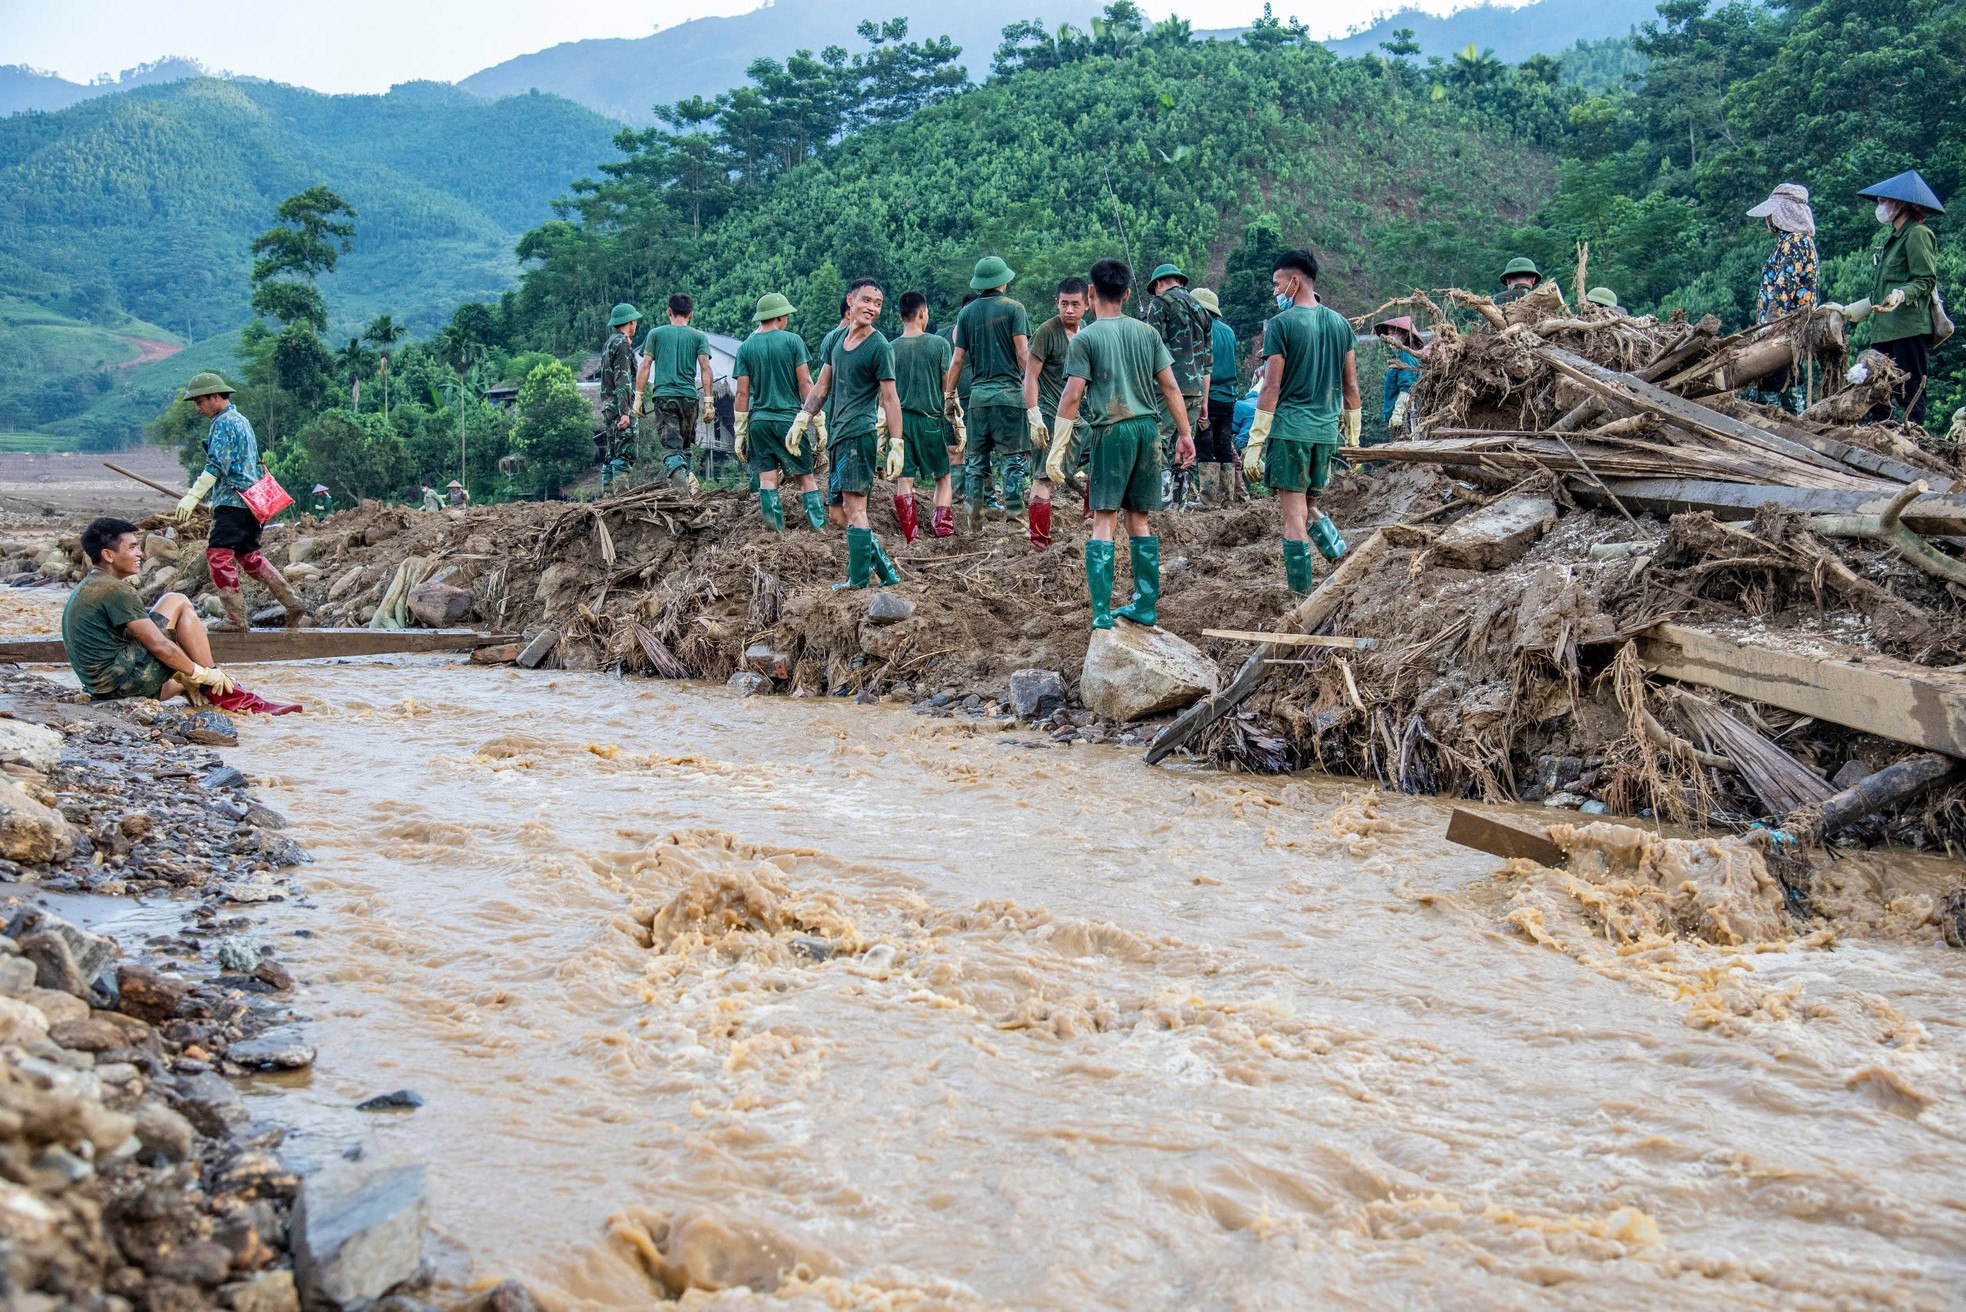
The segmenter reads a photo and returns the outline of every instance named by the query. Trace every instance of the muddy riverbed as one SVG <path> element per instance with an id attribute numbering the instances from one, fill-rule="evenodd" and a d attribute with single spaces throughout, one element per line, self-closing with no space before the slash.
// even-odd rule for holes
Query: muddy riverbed
<path id="1" fill-rule="evenodd" d="M 1040 734 L 833 700 L 742 699 L 722 689 L 427 661 L 262 668 L 254 686 L 308 703 L 305 716 L 247 724 L 228 759 L 256 777 L 315 861 L 296 875 L 309 896 L 268 922 L 313 934 L 282 939 L 321 1053 L 312 1079 L 270 1089 L 295 1151 L 318 1161 L 356 1141 L 429 1163 L 439 1266 L 460 1284 L 516 1276 L 567 1307 L 636 1307 L 689 1290 L 691 1305 L 902 1308 L 1677 1307 L 1708 1297 L 1742 1307 L 1955 1306 L 1966 1265 L 1966 957 L 1943 946 L 1919 907 L 1939 869 L 1901 860 L 1845 863 L 1852 927 L 1718 949 L 1654 931 L 1616 943 L 1596 893 L 1444 844 L 1444 807 L 1311 777 L 1271 780 L 1145 769 L 1133 751 L 1047 744 Z M 426 1098 L 416 1111 L 357 1115 L 356 1101 L 404 1087 Z"/>

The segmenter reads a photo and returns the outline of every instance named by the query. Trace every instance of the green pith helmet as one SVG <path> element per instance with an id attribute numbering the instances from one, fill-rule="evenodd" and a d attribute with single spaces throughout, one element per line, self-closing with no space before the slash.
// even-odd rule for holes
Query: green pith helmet
<path id="1" fill-rule="evenodd" d="M 1525 257 L 1515 257 L 1508 262 L 1500 276 L 1500 280 L 1505 282 L 1511 276 L 1526 274 L 1535 277 L 1540 280 L 1542 276 L 1539 269 L 1532 259 Z"/>
<path id="2" fill-rule="evenodd" d="M 192 377 L 185 388 L 184 397 L 188 400 L 193 400 L 210 395 L 232 395 L 236 390 L 218 374 L 213 372 L 201 372 Z"/>
<path id="3" fill-rule="evenodd" d="M 624 302 L 616 304 L 611 313 L 609 324 L 610 328 L 617 328 L 630 322 L 638 322 L 642 316 L 639 310 L 631 303 Z"/>
<path id="4" fill-rule="evenodd" d="M 762 323 L 783 317 L 788 317 L 795 312 L 795 308 L 783 294 L 775 292 L 762 296 L 757 303 L 753 322 Z"/>
<path id="5" fill-rule="evenodd" d="M 1164 278 L 1173 278 L 1178 280 L 1184 287 L 1188 285 L 1189 279 L 1176 264 L 1169 262 L 1158 266 L 1146 281 L 1150 290 Z"/>
<path id="6" fill-rule="evenodd" d="M 1612 289 L 1604 286 L 1598 286 L 1589 290 L 1585 298 L 1591 302 L 1607 308 L 1618 308 L 1618 302 L 1616 294 Z"/>
<path id="7" fill-rule="evenodd" d="M 1213 315 L 1220 317 L 1221 313 L 1218 295 L 1213 290 L 1206 288 L 1199 288 L 1192 291 L 1192 295 L 1196 302 Z"/>
<path id="8" fill-rule="evenodd" d="M 1005 286 L 1015 279 L 1016 274 L 1002 258 L 994 255 L 982 258 L 975 266 L 970 283 L 971 290 L 984 291 Z"/>

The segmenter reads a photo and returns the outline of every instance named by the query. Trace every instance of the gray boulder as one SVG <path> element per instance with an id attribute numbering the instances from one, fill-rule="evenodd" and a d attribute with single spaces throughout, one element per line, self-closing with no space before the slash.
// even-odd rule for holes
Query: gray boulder
<path id="1" fill-rule="evenodd" d="M 1020 669 L 1011 674 L 1009 682 L 1009 696 L 1015 716 L 1024 720 L 1034 720 L 1050 713 L 1065 704 L 1066 689 L 1063 677 L 1056 671 L 1036 669 Z"/>
<path id="2" fill-rule="evenodd" d="M 18 913 L 8 925 L 7 933 L 17 940 L 22 955 L 37 967 L 37 987 L 65 992 L 86 1000 L 91 985 L 118 956 L 114 941 L 82 929 L 50 913 L 29 906 Z"/>
<path id="3" fill-rule="evenodd" d="M 1094 630 L 1081 675 L 1081 696 L 1087 706 L 1109 720 L 1124 722 L 1179 710 L 1217 691 L 1220 676 L 1214 663 L 1192 645 L 1159 627 L 1148 628 L 1120 621 L 1110 630 Z"/>
<path id="4" fill-rule="evenodd" d="M 40 725 L 12 719 L 0 719 L 0 765 L 18 765 L 43 773 L 52 772 L 58 760 L 65 737 L 57 731 Z"/>
<path id="5" fill-rule="evenodd" d="M 337 1162 L 303 1181 L 290 1225 L 295 1271 L 306 1306 L 339 1309 L 366 1306 L 419 1273 L 428 1209 L 424 1166 L 403 1160 L 365 1159 L 354 1162 Z"/>
<path id="6" fill-rule="evenodd" d="M 75 834 L 59 812 L 37 801 L 11 782 L 0 778 L 0 859 L 25 863 L 46 863 L 66 861 L 75 852 Z"/>
<path id="7" fill-rule="evenodd" d="M 422 583 L 411 589 L 408 598 L 408 607 L 419 623 L 432 628 L 446 628 L 458 625 L 472 613 L 474 600 L 469 590 L 447 583 L 430 581 Z"/>

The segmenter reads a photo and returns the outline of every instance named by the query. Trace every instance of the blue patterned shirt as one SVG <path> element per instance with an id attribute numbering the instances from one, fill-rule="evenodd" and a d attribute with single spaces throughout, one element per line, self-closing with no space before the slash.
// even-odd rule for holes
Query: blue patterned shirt
<path id="1" fill-rule="evenodd" d="M 1790 313 L 1812 307 L 1816 303 L 1818 268 L 1818 259 L 1813 237 L 1784 230 L 1778 232 L 1776 244 L 1764 267 L 1758 301 L 1758 322 L 1767 323 Z"/>
<path id="2" fill-rule="evenodd" d="M 256 437 L 250 423 L 235 406 L 229 406 L 213 418 L 205 443 L 207 457 L 205 471 L 214 475 L 218 480 L 210 499 L 210 505 L 247 508 L 241 493 L 261 478 L 260 460 Z"/>

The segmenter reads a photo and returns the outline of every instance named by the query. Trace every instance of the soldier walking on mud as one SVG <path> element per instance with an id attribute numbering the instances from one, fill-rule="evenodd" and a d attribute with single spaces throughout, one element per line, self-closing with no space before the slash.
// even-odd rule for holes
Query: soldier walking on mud
<path id="1" fill-rule="evenodd" d="M 791 476 L 801 494 L 807 523 L 816 532 L 825 524 L 825 509 L 814 478 L 812 457 L 788 449 L 785 439 L 811 383 L 803 341 L 785 329 L 794 308 L 781 293 L 770 293 L 759 299 L 754 316 L 757 328 L 740 346 L 733 366 L 735 454 L 758 480 L 760 511 L 766 523 L 774 532 L 782 532 L 785 524 L 780 487 L 781 478 Z"/>
<path id="2" fill-rule="evenodd" d="M 611 331 L 602 351 L 600 386 L 603 426 L 596 438 L 604 492 L 611 486 L 615 477 L 634 461 L 634 425 L 637 361 L 634 343 L 641 315 L 634 305 L 625 302 L 615 305 L 608 320 Z"/>
<path id="3" fill-rule="evenodd" d="M 865 589 L 876 575 L 884 586 L 899 583 L 900 575 L 871 529 L 866 506 L 876 478 L 878 413 L 891 436 L 905 431 L 895 379 L 894 353 L 886 338 L 874 328 L 884 301 L 884 290 L 872 279 L 860 279 L 849 292 L 849 327 L 832 338 L 831 351 L 786 436 L 786 448 L 796 454 L 805 430 L 831 398 L 835 421 L 831 447 L 833 470 L 829 500 L 839 505 L 845 519 L 848 554 L 848 580 L 835 588 Z M 900 463 L 891 472 L 899 475 Z"/>
<path id="4" fill-rule="evenodd" d="M 1035 449 L 1040 456 L 1045 455 L 1065 383 L 1064 368 L 1071 340 L 1080 329 L 1088 303 L 1088 283 L 1084 278 L 1068 277 L 1059 283 L 1056 293 L 1057 314 L 1040 326 L 1032 341 L 1024 377 L 1024 399 Z M 1053 488 L 1047 458 L 1033 489 L 1029 513 L 1029 541 L 1040 551 L 1050 546 Z M 1066 452 L 1064 467 L 1068 477 L 1077 471 L 1083 452 L 1081 443 Z"/>
<path id="5" fill-rule="evenodd" d="M 1166 262 L 1154 270 L 1149 283 L 1151 298 L 1143 319 L 1158 334 L 1170 353 L 1189 433 L 1198 431 L 1207 424 L 1208 406 L 1207 390 L 1212 363 L 1213 321 L 1206 308 L 1187 290 L 1188 278 L 1176 264 Z M 1163 414 L 1160 431 L 1165 467 L 1173 477 L 1164 479 L 1168 489 L 1167 504 L 1178 509 L 1186 508 L 1189 464 L 1174 459 L 1172 447 L 1177 429 L 1170 414 Z"/>
<path id="6" fill-rule="evenodd" d="M 700 490 L 686 454 L 694 444 L 699 420 L 714 406 L 714 380 L 707 337 L 691 326 L 695 301 L 685 293 L 675 293 L 668 300 L 668 323 L 652 331 L 647 337 L 635 388 L 636 412 L 651 414 L 664 454 L 665 476 L 672 484 L 684 485 L 692 495 Z"/>
<path id="7" fill-rule="evenodd" d="M 1346 318 L 1316 301 L 1315 282 L 1319 266 L 1309 250 L 1281 253 L 1273 263 L 1273 286 L 1280 312 L 1267 323 L 1263 341 L 1264 379 L 1244 456 L 1244 472 L 1251 481 L 1261 480 L 1277 497 L 1283 520 L 1283 555 L 1287 582 L 1292 595 L 1307 596 L 1314 586 L 1309 551 L 1312 540 L 1326 560 L 1337 561 L 1347 548 L 1334 523 L 1314 503 L 1329 480 L 1331 460 L 1341 437 L 1347 447 L 1357 447 L 1363 418 L 1354 357 L 1356 336 Z"/>
<path id="8" fill-rule="evenodd" d="M 1061 484 L 1082 404 L 1086 415 L 1094 525 L 1083 554 L 1094 629 L 1111 629 L 1115 617 L 1153 627 L 1160 590 L 1159 539 L 1149 534 L 1149 512 L 1162 506 L 1158 415 L 1163 404 L 1176 429 L 1175 460 L 1192 461 L 1194 442 L 1166 346 L 1151 328 L 1123 314 L 1132 272 L 1123 261 L 1106 259 L 1092 266 L 1091 283 L 1099 317 L 1072 338 L 1065 367 L 1067 379 L 1058 406 L 1047 464 L 1047 478 Z M 1125 513 L 1135 588 L 1128 604 L 1116 611 L 1110 606 L 1115 564 L 1114 534 L 1121 511 Z"/>
<path id="9" fill-rule="evenodd" d="M 898 435 L 889 432 L 888 470 L 898 476 L 894 505 L 905 541 L 912 543 L 920 533 L 915 490 L 920 479 L 933 482 L 931 534 L 939 538 L 954 534 L 953 518 L 952 459 L 956 446 L 954 435 L 943 414 L 942 383 L 953 357 L 953 348 L 943 337 L 926 332 L 929 319 L 927 299 L 922 293 L 910 291 L 898 303 L 903 336 L 892 344 L 896 388 L 901 406 L 903 431 Z"/>
<path id="10" fill-rule="evenodd" d="M 1021 517 L 1032 441 L 1023 395 L 1023 379 L 1028 360 L 1029 328 L 1025 307 L 1005 294 L 1016 273 L 998 256 L 987 256 L 975 265 L 970 286 L 980 295 L 961 310 L 955 326 L 953 362 L 944 379 L 945 414 L 953 421 L 964 418 L 957 385 L 966 364 L 973 373 L 966 421 L 970 430 L 965 468 L 965 529 L 972 534 L 982 529 L 984 504 L 993 475 L 992 458 L 1002 461 L 1004 510 L 1015 519 Z"/>

